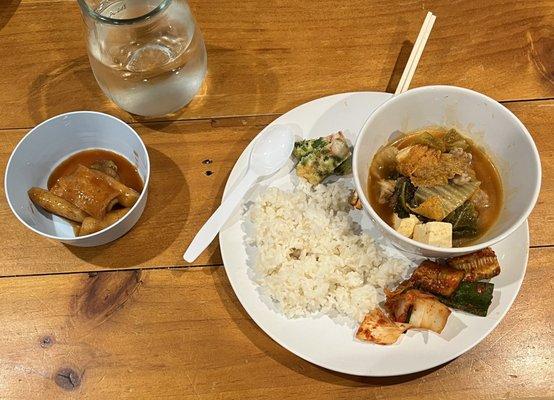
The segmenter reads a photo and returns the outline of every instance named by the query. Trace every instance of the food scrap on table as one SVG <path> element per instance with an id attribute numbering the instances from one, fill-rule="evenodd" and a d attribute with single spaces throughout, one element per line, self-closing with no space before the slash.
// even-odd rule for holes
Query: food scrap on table
<path id="1" fill-rule="evenodd" d="M 351 192 L 349 199 L 349 204 L 353 207 L 359 210 L 363 209 L 362 208 L 362 203 L 356 190 L 353 189 Z"/>

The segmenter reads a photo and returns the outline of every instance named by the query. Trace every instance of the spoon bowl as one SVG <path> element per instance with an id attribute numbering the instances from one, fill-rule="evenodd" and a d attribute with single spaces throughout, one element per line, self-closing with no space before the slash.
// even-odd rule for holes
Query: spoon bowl
<path id="1" fill-rule="evenodd" d="M 286 126 L 273 126 L 268 128 L 267 132 L 258 139 L 254 144 L 250 157 L 250 169 L 259 176 L 264 176 L 272 174 L 278 171 L 286 162 L 289 158 L 294 147 L 294 135 L 291 129 Z"/>

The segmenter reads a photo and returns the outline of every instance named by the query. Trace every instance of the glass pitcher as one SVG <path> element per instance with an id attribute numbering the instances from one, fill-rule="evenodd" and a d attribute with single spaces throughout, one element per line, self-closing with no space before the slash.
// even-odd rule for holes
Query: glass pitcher
<path id="1" fill-rule="evenodd" d="M 186 0 L 78 0 L 86 27 L 86 37 L 89 59 L 95 77 L 103 92 L 115 103 L 123 109 L 131 113 L 144 116 L 161 116 L 175 112 L 190 102 L 201 86 L 207 70 L 207 59 L 205 46 L 201 33 L 197 27 Z"/>

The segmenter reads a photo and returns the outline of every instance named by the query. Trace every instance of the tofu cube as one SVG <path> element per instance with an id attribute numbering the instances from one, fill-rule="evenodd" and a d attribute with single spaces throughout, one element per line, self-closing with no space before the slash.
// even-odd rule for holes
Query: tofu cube
<path id="1" fill-rule="evenodd" d="M 416 216 L 412 214 L 407 218 L 399 218 L 395 212 L 393 215 L 393 228 L 402 235 L 406 237 L 411 238 L 413 234 L 415 226 L 421 223 Z"/>
<path id="2" fill-rule="evenodd" d="M 452 224 L 444 222 L 428 222 L 428 223 L 415 226 L 413 234 L 413 239 L 420 242 L 440 247 L 451 248 L 452 246 Z"/>

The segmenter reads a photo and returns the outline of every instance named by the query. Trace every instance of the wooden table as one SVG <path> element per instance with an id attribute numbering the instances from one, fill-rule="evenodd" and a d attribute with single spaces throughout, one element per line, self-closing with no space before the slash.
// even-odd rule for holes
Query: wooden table
<path id="1" fill-rule="evenodd" d="M 108 112 L 130 122 L 146 142 L 152 162 L 152 184 L 147 209 L 131 233 L 111 244 L 91 249 L 72 248 L 42 238 L 23 228 L 0 196 L 0 338 L 0 399 L 63 399 L 68 398 L 151 399 L 369 398 L 436 399 L 549 398 L 554 397 L 552 349 L 554 234 L 554 142 L 551 135 L 554 121 L 554 4 L 553 0 L 327 1 L 195 0 L 191 5 L 208 46 L 209 70 L 204 88 L 189 106 L 171 120 L 139 120 L 116 108 L 102 95 L 89 68 L 78 9 L 75 0 L 4 0 L 0 8 L 0 180 L 11 151 L 28 129 L 45 119 L 62 112 L 87 109 Z M 427 9 L 433 11 L 438 18 L 412 85 L 447 84 L 469 87 L 500 100 L 528 126 L 539 148 L 544 169 L 541 197 L 529 221 L 531 233 L 530 261 L 522 290 L 510 312 L 493 333 L 471 351 L 441 367 L 413 375 L 382 379 L 351 377 L 321 369 L 287 352 L 264 334 L 241 308 L 228 283 L 216 243 L 192 265 L 186 265 L 180 257 L 186 244 L 219 203 L 225 181 L 239 154 L 262 127 L 297 104 L 326 95 L 357 90 L 393 91 Z"/>

